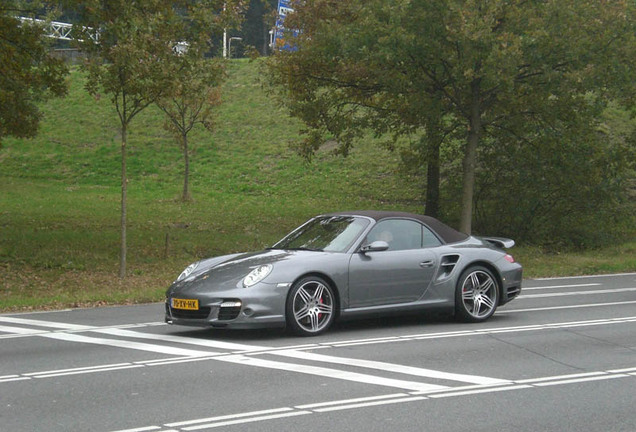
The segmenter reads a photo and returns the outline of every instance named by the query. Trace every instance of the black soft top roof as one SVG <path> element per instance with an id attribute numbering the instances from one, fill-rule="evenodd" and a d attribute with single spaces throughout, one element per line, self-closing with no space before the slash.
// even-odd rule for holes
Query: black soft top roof
<path id="1" fill-rule="evenodd" d="M 413 219 L 421 222 L 431 229 L 446 243 L 453 243 L 465 240 L 470 236 L 466 234 L 458 231 L 450 227 L 438 220 L 432 217 L 405 212 L 391 211 L 378 211 L 367 210 L 363 211 L 358 211 L 331 213 L 325 216 L 362 216 L 371 218 L 377 221 L 392 218 L 400 218 Z"/>

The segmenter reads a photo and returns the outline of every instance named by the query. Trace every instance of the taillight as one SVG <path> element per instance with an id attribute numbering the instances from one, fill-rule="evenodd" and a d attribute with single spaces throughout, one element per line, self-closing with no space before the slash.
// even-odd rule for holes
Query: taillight
<path id="1" fill-rule="evenodd" d="M 504 258 L 509 262 L 512 263 L 516 262 L 515 261 L 514 257 L 512 255 L 506 254 Z"/>

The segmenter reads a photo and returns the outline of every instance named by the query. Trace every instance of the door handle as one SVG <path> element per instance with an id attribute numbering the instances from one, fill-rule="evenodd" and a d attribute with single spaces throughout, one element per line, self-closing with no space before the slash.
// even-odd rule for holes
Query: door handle
<path id="1" fill-rule="evenodd" d="M 423 268 L 432 267 L 434 266 L 435 262 L 434 260 L 427 260 L 420 263 L 419 266 Z"/>

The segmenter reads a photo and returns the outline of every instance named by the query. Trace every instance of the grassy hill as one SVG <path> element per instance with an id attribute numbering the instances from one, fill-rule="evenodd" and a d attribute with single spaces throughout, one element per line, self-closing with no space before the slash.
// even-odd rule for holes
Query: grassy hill
<path id="1" fill-rule="evenodd" d="M 129 277 L 122 281 L 118 277 L 120 190 L 120 147 L 117 116 L 107 96 L 94 100 L 83 89 L 83 75 L 75 70 L 70 77 L 71 90 L 68 98 L 49 101 L 43 105 L 44 118 L 39 136 L 31 140 L 6 139 L 0 154 L 0 310 L 154 301 L 161 300 L 166 287 L 187 264 L 202 257 L 237 251 L 259 249 L 279 239 L 287 231 L 315 214 L 331 211 L 366 208 L 423 211 L 421 181 L 397 173 L 398 157 L 371 141 L 359 144 L 347 159 L 332 156 L 326 148 L 309 165 L 290 150 L 289 144 L 300 137 L 300 124 L 286 115 L 264 92 L 259 81 L 260 63 L 238 60 L 231 63 L 214 134 L 200 129 L 192 133 L 191 188 L 194 202 L 184 204 L 177 199 L 182 188 L 182 152 L 162 126 L 163 114 L 151 106 L 132 122 L 129 139 L 128 260 Z M 574 273 L 636 269 L 636 262 L 605 259 L 604 255 L 636 256 L 634 242 L 610 252 L 604 251 L 581 257 L 555 257 L 547 266 L 540 251 L 520 248 L 517 252 L 533 263 L 529 274 Z"/>
<path id="2" fill-rule="evenodd" d="M 192 133 L 191 188 L 194 202 L 185 204 L 177 201 L 182 187 L 183 163 L 181 150 L 162 127 L 164 115 L 152 107 L 140 114 L 132 123 L 129 139 L 128 266 L 131 275 L 123 282 L 117 281 L 120 197 L 120 141 L 117 116 L 106 95 L 96 100 L 84 91 L 82 73 L 72 73 L 69 97 L 50 101 L 42 107 L 45 117 L 38 137 L 32 140 L 7 139 L 0 151 L 1 200 L 0 213 L 0 279 L 4 289 L 0 293 L 0 308 L 7 307 L 21 297 L 18 306 L 97 302 L 109 296 L 109 301 L 136 301 L 157 300 L 181 268 L 200 257 L 236 251 L 261 248 L 279 239 L 285 232 L 315 214 L 328 211 L 363 208 L 395 208 L 421 211 L 420 194 L 416 181 L 395 175 L 396 156 L 371 143 L 361 145 L 347 160 L 332 156 L 325 150 L 309 165 L 288 148 L 291 141 L 299 138 L 300 125 L 285 114 L 264 92 L 258 79 L 259 63 L 232 62 L 213 134 L 200 129 Z"/>

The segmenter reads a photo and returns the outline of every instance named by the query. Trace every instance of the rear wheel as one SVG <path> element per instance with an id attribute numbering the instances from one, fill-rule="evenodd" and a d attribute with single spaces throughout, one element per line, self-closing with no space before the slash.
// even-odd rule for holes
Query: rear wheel
<path id="1" fill-rule="evenodd" d="M 286 307 L 286 318 L 288 325 L 294 333 L 304 336 L 312 336 L 320 334 L 327 330 L 333 322 L 335 317 L 335 303 L 333 290 L 325 280 L 315 276 L 311 276 L 302 279 L 295 283 L 288 296 Z"/>
<path id="2" fill-rule="evenodd" d="M 499 302 L 499 288 L 497 280 L 490 270 L 484 267 L 478 266 L 467 268 L 461 275 L 456 288 L 455 301 L 455 308 L 456 316 L 459 320 L 467 322 L 479 322 L 484 321 L 494 314 Z"/>

